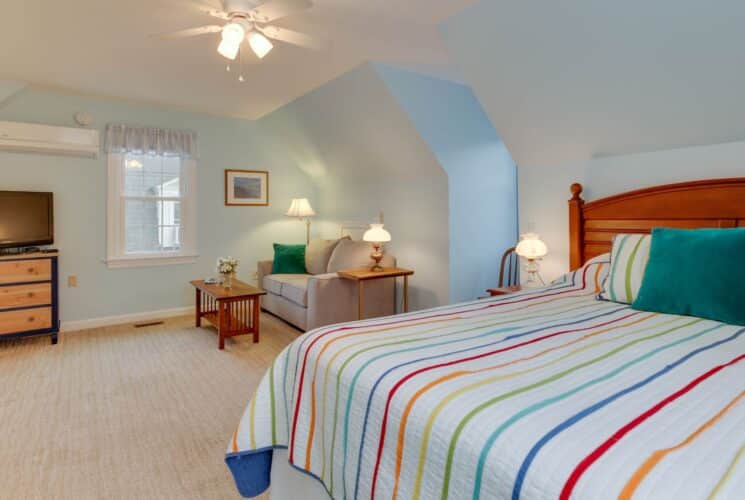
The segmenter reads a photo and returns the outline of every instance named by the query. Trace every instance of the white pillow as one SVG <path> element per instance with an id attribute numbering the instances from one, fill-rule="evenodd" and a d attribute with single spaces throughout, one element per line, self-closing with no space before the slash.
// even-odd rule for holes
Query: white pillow
<path id="1" fill-rule="evenodd" d="M 642 283 L 649 255 L 651 240 L 651 234 L 619 234 L 614 237 L 610 258 L 610 270 L 604 284 L 604 290 L 600 293 L 600 298 L 620 303 L 631 304 L 637 296 Z"/>

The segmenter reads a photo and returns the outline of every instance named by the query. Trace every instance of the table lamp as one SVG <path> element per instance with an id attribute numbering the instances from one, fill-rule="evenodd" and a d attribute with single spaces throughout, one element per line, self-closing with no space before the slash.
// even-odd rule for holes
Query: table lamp
<path id="1" fill-rule="evenodd" d="M 389 232 L 383 228 L 384 224 L 380 223 L 373 223 L 363 236 L 363 240 L 367 242 L 372 242 L 374 250 L 371 257 L 375 262 L 370 271 L 379 272 L 384 270 L 380 265 L 380 262 L 383 256 L 382 243 L 391 241 L 391 236 Z"/>
<path id="2" fill-rule="evenodd" d="M 311 223 L 310 217 L 316 215 L 307 198 L 298 198 L 292 200 L 291 205 L 286 214 L 287 216 L 300 218 L 298 219 L 306 221 L 306 244 L 309 244 L 310 227 Z"/>
<path id="3" fill-rule="evenodd" d="M 539 265 L 537 261 L 546 255 L 548 251 L 546 244 L 541 240 L 537 234 L 533 233 L 526 233 L 521 236 L 521 240 L 516 246 L 515 251 L 518 255 L 526 260 L 525 270 L 527 274 L 527 281 L 524 286 L 527 288 L 537 288 L 545 285 L 539 273 Z"/>

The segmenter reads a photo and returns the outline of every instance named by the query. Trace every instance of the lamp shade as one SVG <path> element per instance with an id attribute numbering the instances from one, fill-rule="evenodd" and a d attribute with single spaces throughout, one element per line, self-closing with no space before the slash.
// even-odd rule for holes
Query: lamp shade
<path id="1" fill-rule="evenodd" d="M 242 42 L 245 36 L 245 29 L 239 23 L 229 23 L 222 28 L 222 40 L 218 47 L 218 52 L 223 56 L 229 59 L 234 60 L 236 57 Z"/>
<path id="2" fill-rule="evenodd" d="M 307 198 L 302 198 L 292 199 L 291 205 L 286 214 L 287 216 L 296 217 L 310 217 L 316 215 L 310 204 Z"/>
<path id="3" fill-rule="evenodd" d="M 516 247 L 515 252 L 520 256 L 527 259 L 532 260 L 540 258 L 544 256 L 548 253 L 548 249 L 545 243 L 541 241 L 538 235 L 534 233 L 526 233 L 521 236 L 521 240 Z"/>
<path id="4" fill-rule="evenodd" d="M 248 34 L 247 38 L 250 46 L 258 58 L 262 59 L 273 49 L 273 45 L 268 38 L 267 38 L 262 34 L 256 31 L 252 31 Z"/>
<path id="5" fill-rule="evenodd" d="M 364 233 L 363 237 L 363 241 L 379 243 L 391 241 L 391 236 L 389 232 L 383 228 L 384 224 L 374 223 L 375 224 L 370 224 L 370 228 Z"/>

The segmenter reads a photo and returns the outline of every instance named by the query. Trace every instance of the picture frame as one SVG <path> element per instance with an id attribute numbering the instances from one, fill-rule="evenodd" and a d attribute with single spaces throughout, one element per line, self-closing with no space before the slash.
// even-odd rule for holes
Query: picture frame
<path id="1" fill-rule="evenodd" d="M 269 171 L 225 169 L 225 206 L 269 206 Z"/>

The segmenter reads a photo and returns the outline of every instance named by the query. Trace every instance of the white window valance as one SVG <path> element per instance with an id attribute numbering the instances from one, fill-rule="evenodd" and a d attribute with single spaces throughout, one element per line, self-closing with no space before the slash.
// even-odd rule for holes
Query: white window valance
<path id="1" fill-rule="evenodd" d="M 121 124 L 108 124 L 106 128 L 104 149 L 106 153 L 122 154 L 126 153 L 171 156 L 194 159 L 198 158 L 197 135 L 193 130 L 176 130 L 151 127 L 134 126 Z"/>

